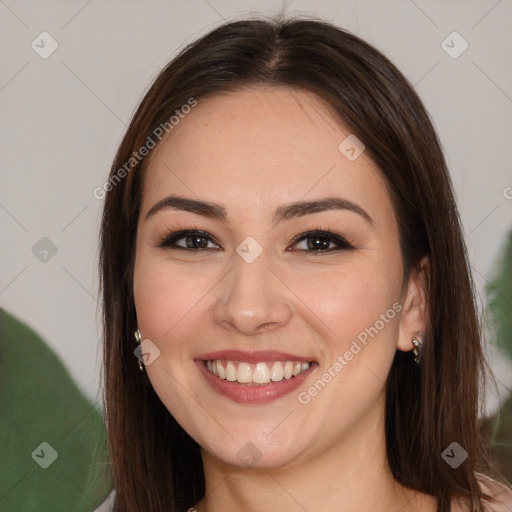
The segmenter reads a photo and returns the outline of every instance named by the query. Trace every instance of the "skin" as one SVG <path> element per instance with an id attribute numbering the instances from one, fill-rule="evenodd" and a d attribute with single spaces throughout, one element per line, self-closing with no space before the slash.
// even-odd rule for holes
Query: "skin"
<path id="1" fill-rule="evenodd" d="M 198 104 L 150 155 L 145 177 L 137 237 L 134 290 L 138 324 L 143 339 L 151 339 L 161 353 L 146 369 L 151 384 L 169 411 L 201 447 L 206 483 L 206 497 L 195 507 L 201 512 L 240 510 L 255 512 L 274 510 L 303 511 L 436 510 L 434 498 L 402 488 L 391 476 L 386 457 L 384 429 L 385 381 L 396 350 L 412 351 L 411 337 L 415 331 L 425 331 L 426 298 L 423 286 L 429 260 L 422 260 L 421 272 L 414 272 L 407 283 L 402 283 L 403 267 L 394 208 L 380 172 L 364 151 L 355 161 L 349 161 L 337 147 L 351 132 L 337 121 L 327 105 L 310 93 L 284 88 L 260 86 L 199 100 Z M 319 363 L 300 389 L 270 403 L 242 405 L 216 393 L 202 377 L 193 360 L 206 352 L 223 349 L 276 350 L 309 357 Z M 297 394 L 308 389 L 349 347 L 358 334 L 374 324 L 396 302 L 402 308 L 307 405 L 299 403 Z M 329 210 L 273 223 L 274 209 L 292 201 L 318 199 L 333 195 L 346 198 L 364 209 L 373 218 L 373 226 L 353 211 Z M 228 223 L 169 207 L 146 219 L 147 213 L 158 201 L 173 194 L 222 204 L 227 211 Z M 156 247 L 161 238 L 178 229 L 201 229 L 216 240 L 196 252 Z M 304 239 L 293 246 L 293 236 L 318 228 L 343 236 L 356 248 L 315 254 Z M 258 241 L 263 253 L 249 264 L 235 250 L 248 235 Z M 262 456 L 256 465 L 248 468 L 236 454 L 250 441 Z"/>

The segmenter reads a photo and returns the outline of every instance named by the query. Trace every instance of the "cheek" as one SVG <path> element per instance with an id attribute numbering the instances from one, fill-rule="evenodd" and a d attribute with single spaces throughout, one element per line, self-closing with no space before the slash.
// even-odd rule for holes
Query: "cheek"
<path id="1" fill-rule="evenodd" d="M 326 339 L 331 339 L 332 343 L 348 343 L 367 327 L 374 325 L 381 315 L 387 311 L 399 297 L 400 282 L 396 281 L 395 269 L 389 269 L 385 271 L 379 266 L 356 264 L 335 270 L 331 269 L 324 274 L 316 274 L 314 278 L 310 276 L 297 282 L 296 292 L 299 297 L 304 297 L 304 303 L 326 326 Z"/>
<path id="2" fill-rule="evenodd" d="M 134 276 L 134 297 L 137 316 L 138 326 L 143 336 L 152 339 L 157 343 L 162 342 L 186 315 L 199 300 L 201 296 L 200 286 L 195 286 L 197 283 L 189 276 L 185 277 L 181 272 L 170 271 L 169 266 L 155 258 L 150 259 L 142 254 L 136 262 Z"/>

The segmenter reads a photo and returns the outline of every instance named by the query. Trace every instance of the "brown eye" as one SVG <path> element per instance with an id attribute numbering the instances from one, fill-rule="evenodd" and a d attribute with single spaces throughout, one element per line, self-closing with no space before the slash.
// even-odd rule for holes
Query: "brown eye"
<path id="1" fill-rule="evenodd" d="M 166 236 L 159 242 L 158 247 L 174 249 L 192 250 L 196 249 L 205 250 L 211 249 L 208 245 L 209 242 L 214 243 L 212 238 L 208 233 L 197 230 L 182 230 L 170 234 Z M 182 240 L 186 241 L 183 244 L 178 242 Z M 214 247 L 218 249 L 218 246 Z"/>
<path id="2" fill-rule="evenodd" d="M 353 250 L 354 246 L 349 243 L 342 237 L 328 231 L 319 230 L 315 230 L 298 235 L 293 242 L 293 246 L 306 241 L 305 247 L 296 250 L 300 252 L 317 254 L 342 250 Z M 181 230 L 167 235 L 158 243 L 158 247 L 168 249 L 176 249 L 193 251 L 197 250 L 197 252 L 219 248 L 211 235 L 206 232 L 198 230 Z M 215 247 L 207 247 L 210 242 Z"/>
<path id="3" fill-rule="evenodd" d="M 299 251 L 319 253 L 322 252 L 330 252 L 338 250 L 351 250 L 355 248 L 342 237 L 327 231 L 315 230 L 302 234 L 295 238 L 294 245 L 306 240 L 306 248 L 298 249 Z M 334 243 L 337 247 L 329 247 Z"/>

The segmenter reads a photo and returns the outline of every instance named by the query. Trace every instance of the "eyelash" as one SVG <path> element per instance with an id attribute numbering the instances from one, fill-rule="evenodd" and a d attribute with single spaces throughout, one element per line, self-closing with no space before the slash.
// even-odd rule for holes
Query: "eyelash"
<path id="1" fill-rule="evenodd" d="M 347 250 L 347 252 L 356 248 L 343 237 L 322 229 L 319 227 L 316 229 L 302 233 L 293 238 L 292 245 L 295 245 L 300 242 L 309 238 L 322 238 L 327 239 L 336 243 L 339 247 L 324 250 L 312 249 L 313 250 L 303 249 L 299 249 L 298 252 L 315 254 L 330 253 L 334 251 Z M 205 248 L 189 248 L 176 245 L 176 242 L 188 236 L 198 235 L 217 245 L 219 245 L 211 235 L 204 231 L 196 229 L 183 229 L 166 234 L 161 238 L 156 247 L 167 249 L 172 249 L 183 250 L 191 252 L 201 252 L 217 249 Z"/>

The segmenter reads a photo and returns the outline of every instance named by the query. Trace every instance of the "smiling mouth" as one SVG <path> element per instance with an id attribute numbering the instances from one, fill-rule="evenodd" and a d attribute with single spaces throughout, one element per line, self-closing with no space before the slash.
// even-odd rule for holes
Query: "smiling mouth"
<path id="1" fill-rule="evenodd" d="M 262 386 L 270 384 L 272 382 L 279 382 L 285 380 L 290 380 L 306 372 L 316 364 L 315 362 L 287 361 L 262 362 L 252 363 L 240 361 L 234 361 L 221 359 L 203 361 L 206 368 L 209 373 L 222 380 L 248 386 Z"/>

